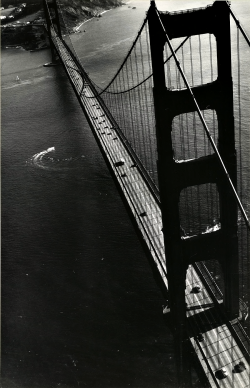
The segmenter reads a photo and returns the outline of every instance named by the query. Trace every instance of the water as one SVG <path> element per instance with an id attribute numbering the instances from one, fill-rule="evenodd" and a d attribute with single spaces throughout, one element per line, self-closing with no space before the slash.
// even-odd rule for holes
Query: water
<path id="1" fill-rule="evenodd" d="M 64 387 L 176 387 L 172 338 L 163 320 L 161 306 L 164 301 L 154 281 L 151 271 L 127 214 L 75 96 L 62 68 L 43 68 L 43 63 L 50 61 L 50 50 L 32 53 L 21 50 L 6 49 L 2 51 L 2 221 L 2 313 L 2 384 L 3 388 Z M 121 62 L 137 32 L 149 5 L 149 1 L 136 1 L 129 4 L 137 7 L 135 11 L 125 6 L 105 13 L 102 18 L 91 20 L 81 27 L 86 33 L 72 35 L 72 41 L 86 69 L 99 85 L 105 85 Z M 169 9 L 186 8 L 186 2 L 159 1 L 159 9 Z M 190 3 L 190 7 L 206 5 L 204 1 Z"/>

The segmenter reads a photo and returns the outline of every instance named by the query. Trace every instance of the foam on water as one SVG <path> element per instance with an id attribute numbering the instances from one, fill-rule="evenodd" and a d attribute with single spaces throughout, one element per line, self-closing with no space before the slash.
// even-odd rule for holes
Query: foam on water
<path id="1" fill-rule="evenodd" d="M 55 156 L 55 147 L 49 147 L 49 148 L 34 155 L 28 160 L 26 162 L 27 165 L 43 169 L 44 170 L 56 171 L 74 169 L 78 169 L 82 167 L 81 162 L 85 156 L 83 155 L 78 156 L 74 157 L 63 158 L 59 158 Z"/>

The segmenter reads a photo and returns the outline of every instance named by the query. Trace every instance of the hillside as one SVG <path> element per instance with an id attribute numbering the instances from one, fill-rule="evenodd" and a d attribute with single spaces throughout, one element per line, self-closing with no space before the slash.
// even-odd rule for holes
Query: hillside
<path id="1" fill-rule="evenodd" d="M 42 0 L 26 0 L 26 3 L 20 3 L 20 0 L 2 0 L 1 4 L 5 9 L 2 14 L 5 12 L 6 16 L 5 20 L 2 20 L 1 37 L 1 47 L 19 45 L 29 50 L 31 49 L 44 48 L 48 44 L 44 34 L 43 25 L 45 21 L 44 19 L 43 4 Z M 112 8 L 122 5 L 122 0 L 58 0 L 58 7 L 59 11 L 61 28 L 63 34 L 67 33 L 76 32 L 75 27 L 87 19 L 94 17 L 100 17 L 103 11 Z"/>
<path id="2" fill-rule="evenodd" d="M 59 0 L 58 2 L 59 10 L 62 15 L 63 20 L 67 27 L 67 29 L 72 30 L 78 23 L 88 19 L 92 17 L 100 15 L 101 11 L 122 5 L 122 0 Z"/>
<path id="3" fill-rule="evenodd" d="M 59 12 L 62 16 L 61 21 L 63 26 L 64 24 L 72 30 L 72 29 L 77 23 L 87 19 L 94 16 L 98 16 L 103 10 L 105 10 L 122 5 L 122 0 L 57 0 Z M 11 16 L 12 19 L 6 18 L 8 19 L 1 21 L 5 24 L 11 22 L 18 19 L 22 22 L 22 18 L 28 15 L 36 13 L 43 10 L 43 0 L 25 0 L 25 3 L 23 3 L 19 0 L 1 0 L 1 5 L 6 9 L 0 14 L 4 15 L 10 14 L 10 11 L 12 11 Z M 15 7 L 9 11 L 9 7 Z"/>
<path id="4" fill-rule="evenodd" d="M 97 15 L 101 13 L 104 10 L 119 6 L 122 4 L 122 0 L 57 0 L 59 10 L 66 25 L 72 28 L 76 24 L 81 21 Z M 19 19 L 27 15 L 38 11 L 43 9 L 43 0 L 25 0 L 26 5 L 20 13 L 19 15 L 14 14 L 15 19 Z M 22 4 L 20 0 L 2 0 L 1 4 L 5 9 L 2 13 L 3 16 L 8 10 L 6 10 L 9 7 L 18 7 Z"/>

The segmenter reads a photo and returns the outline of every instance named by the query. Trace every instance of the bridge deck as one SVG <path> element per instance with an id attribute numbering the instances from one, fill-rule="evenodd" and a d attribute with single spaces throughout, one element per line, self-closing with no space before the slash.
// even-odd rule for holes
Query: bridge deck
<path id="1" fill-rule="evenodd" d="M 123 140 L 113 126 L 111 121 L 107 115 L 100 100 L 94 96 L 93 88 L 82 77 L 72 55 L 58 36 L 52 31 L 53 42 L 59 54 L 81 104 L 85 112 L 88 116 L 88 120 L 101 149 L 105 152 L 108 163 L 117 181 L 145 241 L 166 287 L 168 287 L 162 226 L 161 211 L 159 206 L 140 171 L 136 166 L 132 157 L 128 152 Z M 222 321 L 219 311 L 215 308 L 203 308 L 187 311 L 187 316 L 190 323 L 190 340 L 193 347 L 207 376 L 209 382 L 212 387 L 249 387 L 249 365 L 233 336 L 230 326 L 225 325 Z M 200 305 L 213 302 L 202 281 L 193 267 L 189 266 L 187 274 L 186 300 L 188 307 Z M 245 363 L 246 370 L 237 374 L 233 368 L 241 361 Z M 222 379 L 216 378 L 216 372 L 223 367 L 227 372 L 228 376 Z M 192 294 L 192 288 L 198 284 L 201 288 L 201 292 Z M 196 335 L 203 332 L 204 340 L 199 342 Z"/>

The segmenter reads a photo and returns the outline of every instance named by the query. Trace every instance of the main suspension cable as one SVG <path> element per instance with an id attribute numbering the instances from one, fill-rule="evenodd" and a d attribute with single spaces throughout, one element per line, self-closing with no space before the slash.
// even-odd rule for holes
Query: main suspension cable
<path id="1" fill-rule="evenodd" d="M 227 4 L 229 8 L 230 13 L 232 16 L 237 26 L 241 32 L 249 46 L 250 46 L 250 40 L 247 35 L 240 23 L 231 9 L 231 6 L 229 1 L 226 1 Z"/>
<path id="2" fill-rule="evenodd" d="M 108 84 L 101 92 L 99 95 L 100 95 L 106 91 L 116 78 L 119 74 L 123 68 L 123 67 L 125 64 L 138 40 L 145 25 L 148 19 L 148 16 L 146 16 L 139 31 L 138 32 L 137 36 L 131 47 L 123 61 L 120 67 L 116 73 Z M 97 85 L 92 81 L 95 86 L 99 86 Z"/>
<path id="3" fill-rule="evenodd" d="M 117 92 L 111 92 L 107 91 L 107 88 L 111 85 L 115 78 L 118 74 L 118 72 L 117 71 L 116 75 L 105 89 L 104 89 L 96 96 L 99 96 L 103 94 L 105 92 L 108 94 L 121 94 L 129 92 L 135 89 L 140 86 L 148 80 L 153 76 L 153 73 L 152 73 L 147 77 L 141 81 L 141 82 L 134 86 L 130 88 L 123 91 Z M 189 36 L 187 36 L 182 42 L 175 50 L 175 53 L 182 47 L 189 38 Z M 164 62 L 165 65 L 173 56 L 172 53 Z M 93 98 L 95 97 L 90 97 L 86 96 L 86 98 Z M 120 68 L 119 71 L 121 70 Z"/>

